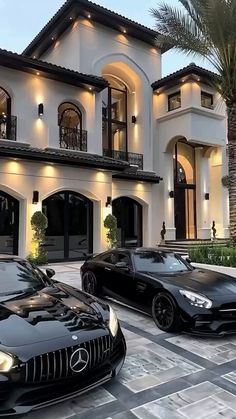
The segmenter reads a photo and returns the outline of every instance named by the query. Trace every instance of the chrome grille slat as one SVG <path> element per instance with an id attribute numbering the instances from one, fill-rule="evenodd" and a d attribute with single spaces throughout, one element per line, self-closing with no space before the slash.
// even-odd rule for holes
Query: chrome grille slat
<path id="1" fill-rule="evenodd" d="M 75 376 L 75 374 L 70 367 L 70 360 L 73 352 L 80 348 L 86 349 L 89 355 L 89 362 L 86 370 L 92 369 L 96 365 L 105 361 L 110 356 L 111 348 L 111 337 L 107 335 L 88 341 L 82 343 L 79 345 L 73 346 L 48 353 L 43 354 L 30 359 L 29 361 L 25 363 L 24 376 L 24 380 L 26 383 L 37 382 L 46 382 L 52 380 L 59 380 L 63 378 Z"/>

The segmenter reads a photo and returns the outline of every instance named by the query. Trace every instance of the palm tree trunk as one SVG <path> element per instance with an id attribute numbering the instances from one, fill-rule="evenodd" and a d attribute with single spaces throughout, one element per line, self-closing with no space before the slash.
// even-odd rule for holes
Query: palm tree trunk
<path id="1" fill-rule="evenodd" d="M 228 149 L 229 171 L 229 206 L 230 228 L 230 237 L 231 241 L 235 246 L 236 242 L 236 103 L 233 103 L 228 106 Z"/>

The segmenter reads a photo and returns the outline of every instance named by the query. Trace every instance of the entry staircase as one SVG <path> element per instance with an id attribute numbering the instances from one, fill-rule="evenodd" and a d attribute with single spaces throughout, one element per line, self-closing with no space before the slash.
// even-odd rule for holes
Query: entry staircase
<path id="1" fill-rule="evenodd" d="M 199 239 L 193 240 L 168 240 L 163 243 L 164 244 L 160 243 L 158 247 L 167 249 L 183 256 L 188 256 L 189 250 L 196 247 L 200 245 L 203 246 L 209 246 L 214 245 L 221 246 L 223 247 L 227 245 L 229 241 L 226 239 L 221 239 L 219 238 L 214 240 L 203 240 Z"/>

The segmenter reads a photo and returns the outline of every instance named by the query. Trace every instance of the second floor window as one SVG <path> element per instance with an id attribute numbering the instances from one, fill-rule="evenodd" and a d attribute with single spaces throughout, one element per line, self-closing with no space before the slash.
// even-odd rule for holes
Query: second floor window
<path id="1" fill-rule="evenodd" d="M 214 99 L 213 94 L 212 94 L 202 91 L 201 94 L 201 106 L 206 108 L 213 109 Z"/>
<path id="2" fill-rule="evenodd" d="M 106 77 L 110 85 L 107 89 L 103 91 L 103 106 L 102 110 L 103 122 L 103 143 L 104 153 L 112 157 L 114 151 L 122 153 L 126 153 L 127 151 L 127 88 L 124 83 L 119 80 L 112 77 Z"/>
<path id="3" fill-rule="evenodd" d="M 87 151 L 87 132 L 82 130 L 82 113 L 78 107 L 74 103 L 64 102 L 59 106 L 58 111 L 58 120 L 60 140 L 60 147 L 63 148 L 70 149 L 74 150 Z"/>
<path id="4" fill-rule="evenodd" d="M 168 111 L 171 111 L 177 109 L 181 107 L 181 92 L 179 91 L 173 94 L 169 95 L 168 96 Z"/>

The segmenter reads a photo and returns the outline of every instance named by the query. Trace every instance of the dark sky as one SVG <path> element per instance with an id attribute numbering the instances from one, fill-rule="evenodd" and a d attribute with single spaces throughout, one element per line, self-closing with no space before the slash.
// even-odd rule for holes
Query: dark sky
<path id="1" fill-rule="evenodd" d="M 50 19 L 63 4 L 65 0 L 0 0 L 0 14 L 1 18 L 0 31 L 0 47 L 15 52 L 21 53 L 34 37 Z M 157 7 L 159 1 L 155 0 L 96 0 L 97 3 L 143 24 L 150 27 L 154 27 L 154 21 L 148 10 L 152 7 Z M 208 68 L 208 63 L 192 57 L 187 57 L 182 54 L 171 51 L 163 55 L 163 76 L 177 70 L 193 61 Z M 172 5 L 178 5 L 178 0 L 165 0 Z"/>

